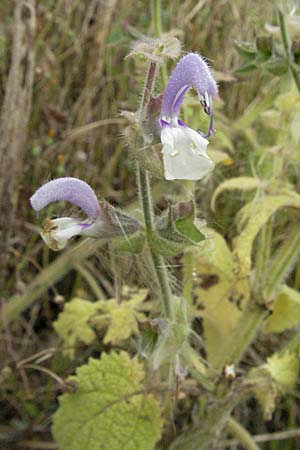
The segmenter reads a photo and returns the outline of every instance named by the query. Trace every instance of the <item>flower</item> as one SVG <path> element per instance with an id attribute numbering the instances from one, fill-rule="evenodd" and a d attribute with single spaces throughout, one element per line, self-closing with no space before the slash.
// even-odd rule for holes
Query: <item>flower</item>
<path id="1" fill-rule="evenodd" d="M 206 150 L 208 143 L 207 138 L 214 133 L 213 126 L 213 118 L 212 97 L 216 95 L 218 91 L 217 85 L 207 64 L 201 56 L 195 53 L 190 53 L 180 59 L 169 80 L 163 96 L 160 119 L 162 149 L 165 173 L 165 178 L 168 180 L 180 179 L 193 180 L 199 180 L 208 174 L 213 169 L 213 163 L 207 155 Z M 192 86 L 197 90 L 201 104 L 206 112 L 210 117 L 209 129 L 207 133 L 197 132 L 186 126 L 179 118 L 179 111 L 185 95 Z"/>
<path id="2" fill-rule="evenodd" d="M 29 200 L 34 210 L 38 212 L 53 202 L 60 201 L 67 201 L 81 208 L 87 214 L 88 219 L 83 221 L 75 218 L 65 217 L 54 219 L 46 219 L 44 227 L 41 235 L 46 244 L 53 250 L 57 251 L 63 249 L 66 245 L 69 239 L 77 235 L 82 235 L 92 237 L 100 237 L 103 225 L 103 221 L 101 215 L 101 210 L 96 195 L 90 186 L 80 179 L 68 177 L 64 177 L 48 182 L 37 190 Z"/>

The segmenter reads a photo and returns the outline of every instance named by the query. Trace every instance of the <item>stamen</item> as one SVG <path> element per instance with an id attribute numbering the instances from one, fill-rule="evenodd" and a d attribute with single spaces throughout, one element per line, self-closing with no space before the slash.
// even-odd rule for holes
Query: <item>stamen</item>
<path id="1" fill-rule="evenodd" d="M 205 99 L 203 96 L 200 101 L 203 107 L 203 103 L 205 102 L 205 106 L 204 109 L 205 113 L 209 115 L 210 117 L 209 128 L 207 134 L 204 134 L 200 129 L 199 132 L 203 138 L 207 138 L 214 134 L 215 134 L 216 130 L 213 127 L 213 108 L 212 97 L 207 95 L 207 93 L 205 93 Z"/>

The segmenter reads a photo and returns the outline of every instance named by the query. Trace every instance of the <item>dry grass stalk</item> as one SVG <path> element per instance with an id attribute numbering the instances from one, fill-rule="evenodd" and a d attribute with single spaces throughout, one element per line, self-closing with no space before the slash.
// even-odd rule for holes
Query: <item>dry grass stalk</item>
<path id="1" fill-rule="evenodd" d="M 22 169 L 23 158 L 31 107 L 33 79 L 34 75 L 35 53 L 34 41 L 35 29 L 35 0 L 16 0 L 14 8 L 13 37 L 13 43 L 11 63 L 6 88 L 5 96 L 2 111 L 0 135 L 0 226 L 1 233 L 0 246 L 0 277 L 4 279 L 7 271 L 6 265 L 8 261 L 9 241 L 16 224 L 16 214 L 18 199 L 20 174 Z"/>

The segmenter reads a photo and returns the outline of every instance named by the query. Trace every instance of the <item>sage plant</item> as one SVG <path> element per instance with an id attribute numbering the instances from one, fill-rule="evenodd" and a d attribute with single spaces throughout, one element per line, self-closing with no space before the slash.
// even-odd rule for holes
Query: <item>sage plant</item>
<path id="1" fill-rule="evenodd" d="M 206 152 L 209 137 L 215 132 L 213 121 L 213 98 L 218 95 L 218 87 L 205 58 L 196 53 L 188 53 L 179 60 L 162 94 L 154 91 L 160 72 L 166 59 L 180 57 L 180 44 L 171 36 L 161 36 L 156 22 L 157 38 L 142 37 L 133 47 L 130 56 L 138 59 L 142 54 L 148 65 L 141 103 L 136 112 L 122 112 L 129 122 L 124 134 L 131 156 L 135 161 L 143 223 L 98 198 L 86 182 L 72 178 L 63 178 L 44 184 L 30 199 L 32 207 L 38 212 L 54 202 L 63 200 L 76 205 L 87 215 L 86 219 L 67 217 L 46 220 L 42 233 L 43 240 L 54 250 L 60 250 L 75 236 L 103 239 L 109 246 L 116 266 L 116 258 L 120 253 L 134 254 L 133 262 L 146 261 L 149 284 L 145 290 L 124 286 L 114 298 L 91 301 L 75 298 L 68 301 L 53 326 L 66 345 L 73 348 L 66 354 L 73 359 L 79 342 L 101 350 L 101 358 L 90 358 L 66 384 L 66 391 L 60 398 L 60 405 L 53 417 L 53 434 L 62 450 L 162 450 L 207 450 L 213 448 L 225 427 L 241 441 L 247 450 L 258 450 L 257 445 L 246 430 L 231 416 L 235 407 L 251 393 L 261 404 L 265 418 L 269 418 L 275 407 L 275 400 L 295 386 L 299 370 L 299 332 L 279 351 L 270 356 L 266 362 L 240 375 L 238 364 L 259 331 L 276 332 L 291 328 L 300 322 L 292 313 L 300 302 L 299 292 L 284 283 L 300 252 L 300 231 L 294 223 L 289 228 L 289 234 L 284 243 L 276 241 L 276 251 L 272 247 L 272 216 L 281 208 L 300 209 L 300 196 L 293 191 L 282 170 L 288 159 L 279 152 L 274 156 L 270 178 L 237 177 L 223 182 L 215 191 L 211 206 L 215 210 L 218 196 L 228 189 L 256 190 L 257 195 L 242 208 L 238 217 L 238 233 L 230 244 L 214 229 L 198 225 L 195 199 L 168 205 L 165 211 L 155 215 L 151 187 L 154 178 L 173 183 L 178 180 L 201 181 L 213 171 L 214 164 Z M 192 88 L 196 90 L 201 108 L 209 117 L 208 131 L 191 129 L 180 119 L 180 110 L 187 91 Z M 177 399 L 186 397 L 192 390 L 194 399 L 186 407 L 188 419 L 174 427 Z M 184 269 L 182 291 L 169 269 L 169 262 L 173 256 L 180 256 Z M 205 340 L 193 329 L 193 320 L 201 318 Z M 154 1 L 154 17 L 158 18 L 158 2 Z M 256 252 L 256 268 L 252 266 L 252 254 Z M 286 307 L 288 319 L 280 317 Z M 260 242 L 257 249 L 254 244 L 256 238 Z"/>

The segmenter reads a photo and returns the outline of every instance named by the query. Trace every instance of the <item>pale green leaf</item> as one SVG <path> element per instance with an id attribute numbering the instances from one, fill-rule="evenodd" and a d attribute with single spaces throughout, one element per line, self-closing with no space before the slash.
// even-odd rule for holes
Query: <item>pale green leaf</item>
<path id="1" fill-rule="evenodd" d="M 232 255 L 223 237 L 214 230 L 206 228 L 207 240 L 188 250 L 185 255 L 184 264 L 184 296 L 189 300 L 193 299 L 197 310 L 196 314 L 201 317 L 203 321 L 205 340 L 205 345 L 208 361 L 213 365 L 219 359 L 220 343 L 225 340 L 236 324 L 240 316 L 242 308 L 248 300 L 249 296 L 249 287 L 247 279 L 241 279 L 236 277 L 233 269 L 233 262 Z"/>
<path id="2" fill-rule="evenodd" d="M 103 354 L 100 360 L 90 359 L 88 364 L 77 369 L 77 374 L 69 379 L 76 387 L 76 391 L 72 393 L 64 393 L 59 400 L 60 405 L 53 418 L 53 434 L 61 450 L 153 450 L 156 441 L 160 438 L 161 428 L 161 416 L 159 402 L 150 394 L 141 393 L 143 389 L 143 380 L 145 375 L 141 364 L 135 359 L 131 359 L 124 351 L 119 354 L 114 353 L 108 354 Z"/>
<path id="3" fill-rule="evenodd" d="M 293 352 L 287 351 L 280 353 L 276 353 L 267 359 L 267 363 L 250 371 L 249 378 L 253 383 L 253 391 L 263 411 L 264 418 L 269 421 L 275 408 L 276 400 L 279 396 L 291 391 L 294 388 L 298 378 L 299 368 L 299 357 Z"/>
<path id="4" fill-rule="evenodd" d="M 270 373 L 272 377 L 276 382 L 280 391 L 283 393 L 290 391 L 294 388 L 298 377 L 299 369 L 299 359 L 295 353 L 288 351 L 283 352 L 285 353 L 274 353 L 271 357 L 267 359 L 267 364 L 263 365 Z"/>
<path id="5" fill-rule="evenodd" d="M 272 215 L 278 210 L 283 207 L 291 207 L 300 208 L 300 196 L 296 195 L 289 195 L 265 196 L 259 199 L 255 199 L 240 210 L 238 214 L 239 226 L 242 230 L 238 236 L 234 240 L 234 253 L 239 263 L 241 276 L 245 276 L 248 275 L 251 269 L 251 259 L 252 247 L 255 239 L 262 226 L 266 224 Z"/>
<path id="6" fill-rule="evenodd" d="M 94 318 L 94 325 L 97 326 L 97 322 L 102 328 L 103 324 L 107 329 L 104 339 L 104 343 L 109 343 L 118 344 L 127 339 L 133 334 L 138 334 L 138 321 L 147 320 L 143 313 L 139 312 L 139 308 L 146 297 L 148 292 L 146 289 L 135 290 L 124 286 L 122 300 L 120 303 L 113 299 L 98 302 L 100 309 L 104 314 L 108 314 L 109 318 L 108 322 L 104 323 L 101 319 L 101 315 Z"/>
<path id="7" fill-rule="evenodd" d="M 148 292 L 144 289 L 131 289 L 125 286 L 122 293 L 122 300 L 119 304 L 116 299 L 102 300 L 94 302 L 76 298 L 65 304 L 64 310 L 60 314 L 54 325 L 55 330 L 64 341 L 66 348 L 65 353 L 74 358 L 76 343 L 81 342 L 88 344 L 92 343 L 96 337 L 95 330 L 107 330 L 103 340 L 106 343 L 120 344 L 123 340 L 127 339 L 132 335 L 138 333 L 138 322 L 146 320 L 145 316 L 140 310 Z"/>
<path id="8" fill-rule="evenodd" d="M 233 178 L 226 180 L 220 184 L 216 190 L 215 190 L 211 200 L 211 206 L 212 210 L 215 210 L 215 205 L 217 197 L 225 190 L 235 190 L 248 191 L 256 189 L 262 184 L 261 180 L 251 177 L 236 177 L 238 178 Z"/>
<path id="9" fill-rule="evenodd" d="M 253 381 L 253 386 L 254 384 L 253 392 L 262 410 L 264 419 L 267 420 L 271 420 L 276 404 L 276 400 L 278 396 L 278 388 L 269 371 L 261 367 L 250 370 L 249 379 Z"/>
<path id="10" fill-rule="evenodd" d="M 273 311 L 271 315 L 266 321 L 264 331 L 267 333 L 279 333 L 285 330 L 293 327 L 300 324 L 300 293 L 294 289 L 284 285 L 276 298 L 274 302 L 274 306 Z"/>
<path id="11" fill-rule="evenodd" d="M 77 298 L 75 298 L 64 305 L 64 311 L 60 314 L 58 318 L 54 323 L 54 327 L 59 336 L 64 340 L 66 348 L 65 353 L 69 355 L 71 358 L 74 357 L 76 343 L 79 341 L 89 345 L 94 340 L 96 336 L 89 323 L 90 318 L 96 313 L 97 307 L 97 301 L 95 303 Z"/>

